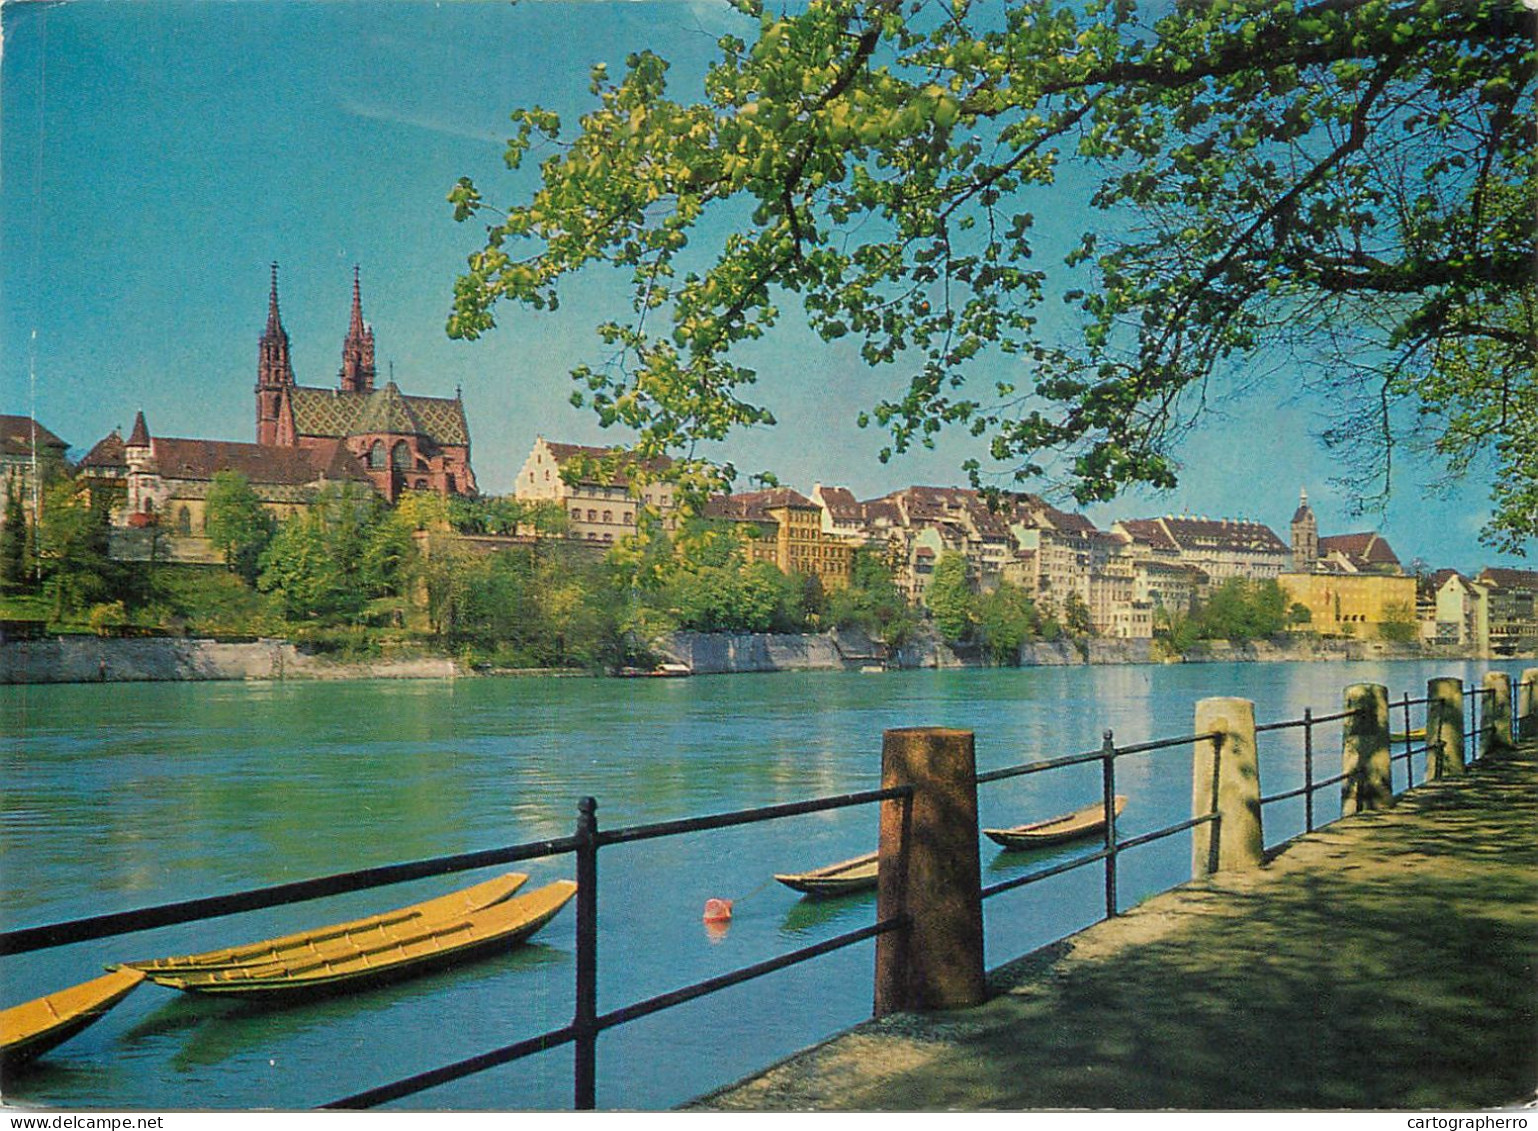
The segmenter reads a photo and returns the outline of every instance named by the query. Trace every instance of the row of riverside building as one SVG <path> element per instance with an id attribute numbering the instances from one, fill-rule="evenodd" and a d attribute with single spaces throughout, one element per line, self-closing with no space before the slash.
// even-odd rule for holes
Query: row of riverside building
<path id="1" fill-rule="evenodd" d="M 1228 579 L 1275 580 L 1291 603 L 1308 609 L 1307 629 L 1328 636 L 1378 638 L 1390 623 L 1410 623 L 1421 640 L 1487 654 L 1538 651 L 1538 572 L 1488 568 L 1472 578 L 1450 569 L 1410 577 L 1387 541 L 1374 532 L 1322 536 L 1304 490 L 1285 542 L 1261 522 L 1186 516 L 1120 520 L 1103 531 L 1084 515 L 1061 511 L 1033 493 L 990 497 L 969 488 L 913 486 L 862 502 L 845 487 L 815 485 L 809 497 L 786 487 L 714 497 L 704 514 L 748 529 L 748 556 L 819 580 L 830 590 L 848 584 L 855 552 L 865 549 L 879 553 L 910 600 L 921 604 L 940 556 L 960 554 L 979 592 L 1009 583 L 1025 591 L 1043 612 L 1062 618 L 1073 601 L 1083 605 L 1095 635 L 1127 639 L 1153 637 L 1158 608 L 1187 614 Z M 646 487 L 632 486 L 614 450 L 553 442 L 539 437 L 516 478 L 517 498 L 558 503 L 568 515 L 567 537 L 605 547 L 637 531 L 639 499 L 666 516 L 674 504 L 668 485 L 646 476 Z"/>
<path id="2" fill-rule="evenodd" d="M 837 588 L 848 583 L 856 551 L 877 552 L 910 600 L 921 604 L 941 556 L 958 554 L 980 592 L 1008 583 L 1025 591 L 1044 613 L 1062 618 L 1078 604 L 1097 635 L 1128 640 L 1154 636 L 1157 610 L 1187 613 L 1230 578 L 1278 581 L 1290 603 L 1307 607 L 1312 632 L 1369 639 L 1413 617 L 1421 639 L 1488 654 L 1538 650 L 1538 572 L 1490 568 L 1471 578 L 1450 570 L 1410 577 L 1386 541 L 1372 532 L 1321 537 L 1304 493 L 1285 543 L 1267 526 L 1251 521 L 1174 516 L 1122 520 L 1101 531 L 1085 516 L 1058 509 L 1033 493 L 990 497 L 968 488 L 912 486 L 863 502 L 846 488 L 818 484 L 808 497 L 786 487 L 714 497 L 704 514 L 745 530 L 748 556 Z M 156 435 L 140 411 L 126 439 L 116 430 L 96 443 L 75 468 L 65 460 L 69 444 L 28 416 L 0 416 L 0 491 L 20 493 L 36 516 L 44 475 L 68 470 L 84 488 L 110 497 L 114 556 L 213 564 L 219 557 L 204 533 L 206 498 L 219 471 L 238 471 L 278 519 L 303 510 L 326 484 L 350 483 L 393 503 L 407 490 L 473 497 L 478 490 L 470 458 L 470 425 L 462 399 L 403 394 L 393 381 L 377 389 L 374 332 L 364 319 L 357 269 L 336 387 L 301 386 L 295 378 L 279 306 L 277 267 L 273 264 L 265 328 L 258 342 L 254 443 Z M 559 503 L 568 517 L 565 536 L 601 550 L 638 531 L 643 507 L 670 521 L 678 502 L 662 461 L 639 463 L 610 450 L 538 439 L 516 478 L 515 497 Z"/>

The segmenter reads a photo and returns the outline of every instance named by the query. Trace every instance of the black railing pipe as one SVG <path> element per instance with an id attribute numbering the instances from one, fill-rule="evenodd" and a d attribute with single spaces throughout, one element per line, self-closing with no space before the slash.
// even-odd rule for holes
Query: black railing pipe
<path id="1" fill-rule="evenodd" d="M 1104 880 L 1106 918 L 1113 918 L 1118 914 L 1115 791 L 1115 774 L 1114 767 L 1117 751 L 1114 743 L 1112 729 L 1104 730 L 1102 749 L 1102 789 L 1105 819 L 1104 834 L 1105 859 Z"/>
<path id="2" fill-rule="evenodd" d="M 597 917 L 598 864 L 598 833 L 595 798 L 588 796 L 580 799 L 576 838 L 576 868 L 577 876 L 576 915 L 577 949 L 575 969 L 575 1009 L 572 1027 L 574 1034 L 574 1108 L 580 1111 L 592 1111 L 596 1106 L 597 969 L 598 924 Z"/>

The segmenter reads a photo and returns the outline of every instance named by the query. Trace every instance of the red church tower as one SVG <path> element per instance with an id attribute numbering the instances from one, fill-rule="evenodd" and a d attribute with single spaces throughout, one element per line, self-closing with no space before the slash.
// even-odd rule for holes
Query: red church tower
<path id="1" fill-rule="evenodd" d="M 343 361 L 340 373 L 340 386 L 343 391 L 358 392 L 369 392 L 373 391 L 376 372 L 374 357 L 374 337 L 372 328 L 363 321 L 361 306 L 359 268 L 355 265 L 352 304 L 349 330 L 343 346 Z"/>
<path id="2" fill-rule="evenodd" d="M 258 382 L 256 387 L 257 405 L 257 444 L 292 446 L 295 440 L 291 413 L 285 411 L 287 407 L 286 391 L 293 388 L 295 382 L 291 364 L 289 338 L 281 323 L 277 286 L 278 267 L 275 261 L 271 266 L 271 284 L 267 325 L 259 344 Z"/>

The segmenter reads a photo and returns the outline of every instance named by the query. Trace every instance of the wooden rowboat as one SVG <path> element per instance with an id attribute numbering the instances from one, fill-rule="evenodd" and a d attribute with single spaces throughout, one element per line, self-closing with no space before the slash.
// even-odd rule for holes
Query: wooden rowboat
<path id="1" fill-rule="evenodd" d="M 0 1067 L 8 1071 L 33 1059 L 73 1036 L 102 1016 L 144 980 L 144 974 L 136 970 L 120 970 L 85 983 L 0 1011 Z"/>
<path id="2" fill-rule="evenodd" d="M 324 926 L 268 940 L 195 954 L 119 964 L 118 968 L 134 968 L 151 975 L 175 976 L 187 973 L 227 969 L 346 954 L 391 940 L 396 929 L 406 927 L 418 932 L 424 924 L 459 919 L 507 900 L 528 880 L 527 874 L 511 873 L 430 900 L 356 920 Z"/>
<path id="3" fill-rule="evenodd" d="M 1102 831 L 1107 823 L 1103 801 L 1077 811 L 1041 821 L 1005 829 L 983 829 L 984 834 L 1003 847 L 1015 850 L 1033 848 L 1059 843 Z M 1117 795 L 1114 799 L 1114 812 L 1119 816 L 1128 801 L 1125 796 Z"/>
<path id="4" fill-rule="evenodd" d="M 877 882 L 877 852 L 871 853 L 803 873 L 774 875 L 774 879 L 790 888 L 807 894 L 820 896 L 845 894 L 875 887 Z"/>
<path id="5" fill-rule="evenodd" d="M 363 944 L 350 946 L 329 945 L 319 954 L 295 953 L 276 961 L 170 973 L 154 970 L 143 971 L 155 983 L 190 992 L 227 995 L 282 995 L 336 992 L 420 974 L 510 947 L 532 935 L 552 919 L 576 893 L 576 883 L 560 881 L 458 917 L 432 921 L 410 920 L 380 926 Z"/>

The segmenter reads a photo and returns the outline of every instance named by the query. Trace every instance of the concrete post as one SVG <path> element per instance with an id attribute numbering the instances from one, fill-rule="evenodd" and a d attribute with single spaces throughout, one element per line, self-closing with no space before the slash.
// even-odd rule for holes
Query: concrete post
<path id="1" fill-rule="evenodd" d="M 888 801 L 881 804 L 877 921 L 907 914 L 909 928 L 876 937 L 874 1014 L 980 1005 L 986 996 L 977 811 L 974 735 L 971 731 L 937 728 L 887 729 L 883 742 L 882 789 L 911 784 L 914 792 L 911 802 Z"/>
<path id="2" fill-rule="evenodd" d="M 1520 677 L 1517 689 L 1518 736 L 1523 739 L 1538 737 L 1538 668 L 1525 669 Z"/>
<path id="3" fill-rule="evenodd" d="M 1219 696 L 1198 701 L 1195 712 L 1195 734 L 1218 736 L 1198 741 L 1194 748 L 1192 816 L 1218 813 L 1218 822 L 1199 825 L 1193 831 L 1192 874 L 1198 877 L 1225 870 L 1243 870 L 1261 865 L 1263 845 L 1259 776 L 1253 701 Z"/>
<path id="4" fill-rule="evenodd" d="M 1485 699 L 1489 714 L 1481 738 L 1481 757 L 1498 756 L 1510 752 L 1514 747 L 1512 725 L 1512 687 L 1510 675 L 1506 672 L 1492 671 L 1485 674 L 1483 687 L 1490 693 Z"/>
<path id="5" fill-rule="evenodd" d="M 1426 777 L 1428 781 L 1462 774 L 1464 761 L 1464 700 L 1462 680 L 1452 677 L 1441 677 L 1428 680 L 1426 726 L 1427 756 Z"/>
<path id="6" fill-rule="evenodd" d="M 1343 721 L 1343 742 L 1342 769 L 1347 776 L 1342 783 L 1341 802 L 1343 815 L 1389 807 L 1393 800 L 1391 769 L 1387 688 L 1376 684 L 1355 684 L 1345 689 L 1345 709 L 1355 713 Z"/>

